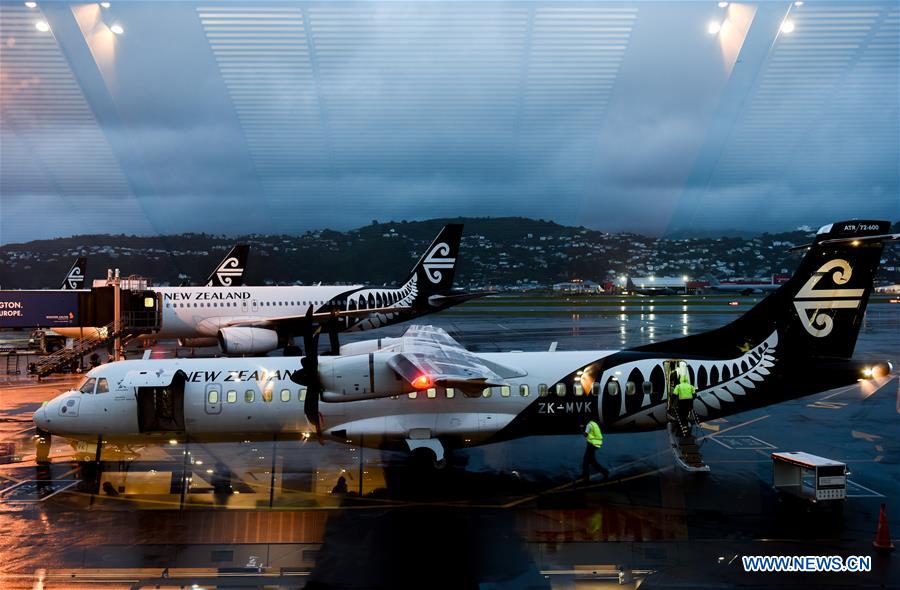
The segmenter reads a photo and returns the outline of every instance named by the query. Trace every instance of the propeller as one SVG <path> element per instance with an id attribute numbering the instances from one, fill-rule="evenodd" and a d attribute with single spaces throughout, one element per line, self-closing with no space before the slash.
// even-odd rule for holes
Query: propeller
<path id="1" fill-rule="evenodd" d="M 322 445 L 321 418 L 318 406 L 323 389 L 318 370 L 318 343 L 321 327 L 313 328 L 311 307 L 306 314 L 306 328 L 303 335 L 305 355 L 301 358 L 301 370 L 291 375 L 291 380 L 300 385 L 307 387 L 306 396 L 304 402 L 304 413 L 308 420 L 315 428 L 317 438 Z"/>

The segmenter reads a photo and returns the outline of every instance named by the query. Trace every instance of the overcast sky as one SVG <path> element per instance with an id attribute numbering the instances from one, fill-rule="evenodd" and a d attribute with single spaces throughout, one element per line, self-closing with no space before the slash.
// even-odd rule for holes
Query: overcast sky
<path id="1" fill-rule="evenodd" d="M 451 216 L 528 216 L 611 231 L 628 230 L 659 235 L 674 231 L 779 230 L 849 218 L 900 218 L 896 25 L 887 14 L 897 3 L 885 2 L 848 20 L 838 4 L 771 2 L 760 7 L 719 9 L 714 1 L 668 3 L 558 3 L 389 3 L 317 5 L 282 3 L 274 14 L 254 5 L 257 20 L 239 21 L 191 3 L 116 2 L 110 10 L 90 14 L 60 3 L 30 13 L 19 5 L 4 4 L 1 63 L 6 72 L 34 74 L 2 85 L 2 177 L 0 181 L 0 243 L 83 233 L 296 233 L 323 227 L 346 229 L 371 222 Z M 72 87 L 47 86 L 46 64 L 22 48 L 37 31 L 13 26 L 44 18 L 53 28 L 55 64 L 71 77 Z M 843 49 L 814 50 L 835 41 L 821 24 L 823 18 L 859 36 Z M 63 115 L 80 104 L 89 116 L 75 121 Z M 114 38 L 103 27 L 120 22 L 126 34 Z M 785 18 L 796 24 L 790 36 L 777 31 Z M 724 24 L 721 35 L 706 32 L 711 21 Z"/>

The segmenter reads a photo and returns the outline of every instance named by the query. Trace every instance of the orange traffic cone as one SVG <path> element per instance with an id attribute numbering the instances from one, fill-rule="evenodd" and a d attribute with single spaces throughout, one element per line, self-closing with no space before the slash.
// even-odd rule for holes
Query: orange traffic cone
<path id="1" fill-rule="evenodd" d="M 891 552 L 895 547 L 891 541 L 888 522 L 886 514 L 886 506 L 882 502 L 880 510 L 875 541 L 873 542 L 873 546 L 880 551 L 885 552 Z"/>

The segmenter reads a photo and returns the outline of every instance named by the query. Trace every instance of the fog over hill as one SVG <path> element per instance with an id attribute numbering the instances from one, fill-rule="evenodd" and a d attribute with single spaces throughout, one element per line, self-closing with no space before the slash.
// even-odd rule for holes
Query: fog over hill
<path id="1" fill-rule="evenodd" d="M 751 237 L 704 237 L 656 238 L 630 233 L 610 233 L 520 217 L 466 218 L 377 223 L 344 232 L 325 229 L 298 235 L 248 235 L 235 238 L 209 234 L 189 234 L 156 236 L 84 235 L 0 246 L 0 288 L 57 288 L 76 255 L 88 256 L 88 279 L 105 277 L 107 268 L 120 268 L 123 275 L 135 274 L 151 278 L 155 284 L 201 283 L 234 243 L 250 243 L 247 284 L 346 283 L 394 284 L 402 281 L 445 222 L 463 222 L 465 226 L 456 282 L 460 286 L 483 287 L 522 287 L 546 285 L 575 278 L 603 282 L 622 275 L 637 276 L 649 275 L 729 278 L 738 277 L 765 277 L 792 272 L 799 258 L 787 252 L 789 247 L 810 242 L 814 233 L 807 228 Z M 900 261 L 897 246 L 887 249 L 878 282 L 900 283 Z M 892 229 L 900 231 L 900 221 Z"/>

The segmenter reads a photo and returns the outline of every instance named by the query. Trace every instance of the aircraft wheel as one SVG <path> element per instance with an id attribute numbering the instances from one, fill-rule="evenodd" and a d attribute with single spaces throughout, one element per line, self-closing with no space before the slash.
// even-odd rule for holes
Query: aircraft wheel
<path id="1" fill-rule="evenodd" d="M 36 463 L 45 465 L 50 463 L 50 459 L 49 455 L 52 444 L 51 434 L 40 429 L 36 429 L 35 445 L 36 451 Z"/>
<path id="2" fill-rule="evenodd" d="M 439 462 L 436 459 L 436 455 L 433 450 L 424 447 L 415 449 L 410 454 L 410 463 L 413 468 L 418 469 L 426 469 L 436 467 Z"/>

